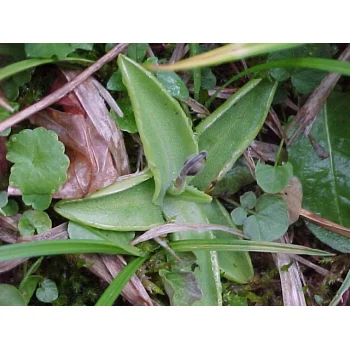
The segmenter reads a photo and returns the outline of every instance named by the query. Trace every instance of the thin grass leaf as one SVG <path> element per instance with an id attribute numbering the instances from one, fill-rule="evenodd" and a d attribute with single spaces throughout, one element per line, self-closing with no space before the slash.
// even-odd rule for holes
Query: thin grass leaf
<path id="1" fill-rule="evenodd" d="M 41 65 L 52 63 L 74 63 L 91 64 L 95 62 L 87 59 L 77 58 L 69 57 L 71 58 L 65 58 L 60 60 L 49 58 L 30 59 L 14 63 L 0 69 L 0 81 L 1 81 L 21 72 L 28 70 L 28 69 L 37 67 Z"/>
<path id="2" fill-rule="evenodd" d="M 182 240 L 170 243 L 170 247 L 176 252 L 199 251 L 248 251 L 259 252 L 274 253 L 295 254 L 299 254 L 319 256 L 333 256 L 334 254 L 321 250 L 308 248 L 301 246 L 289 244 L 284 244 L 271 242 L 251 241 L 247 241 L 239 240 L 235 241 L 222 239 L 208 240 Z"/>
<path id="3" fill-rule="evenodd" d="M 274 68 L 296 67 L 303 68 L 315 69 L 330 72 L 334 72 L 339 73 L 345 75 L 350 75 L 350 63 L 342 61 L 329 59 L 315 58 L 295 58 L 291 59 L 287 59 L 272 61 L 255 66 L 243 71 L 240 73 L 234 76 L 218 89 L 215 94 L 211 96 L 209 100 L 205 103 L 205 107 L 208 108 L 212 102 L 222 90 L 233 82 L 241 78 L 246 75 L 264 70 L 268 70 Z"/>
<path id="4" fill-rule="evenodd" d="M 347 275 L 344 281 L 334 297 L 329 306 L 335 306 L 341 301 L 342 297 L 342 296 L 350 287 L 350 271 L 348 271 Z"/>
<path id="5" fill-rule="evenodd" d="M 3 246 L 0 247 L 0 261 L 29 257 L 53 255 L 70 254 L 93 253 L 116 254 L 124 254 L 128 255 L 141 256 L 142 252 L 138 248 L 122 244 L 113 244 L 108 242 L 93 240 L 82 240 L 65 240 L 45 241 L 25 243 L 20 243 Z"/>
<path id="6" fill-rule="evenodd" d="M 132 277 L 140 266 L 146 261 L 147 257 L 140 257 L 136 258 L 126 265 L 118 275 L 114 279 L 101 296 L 95 305 L 96 306 L 112 306 L 115 301 L 118 297 L 127 283 Z"/>
<path id="7" fill-rule="evenodd" d="M 172 64 L 158 65 L 150 65 L 146 67 L 151 70 L 166 70 L 175 71 L 206 67 L 215 65 L 257 55 L 260 55 L 280 50 L 287 49 L 300 45 L 301 44 L 282 44 L 270 43 L 266 44 L 262 43 L 257 44 L 251 43 L 253 44 L 244 43 L 246 44 L 229 44 L 202 54 Z"/>

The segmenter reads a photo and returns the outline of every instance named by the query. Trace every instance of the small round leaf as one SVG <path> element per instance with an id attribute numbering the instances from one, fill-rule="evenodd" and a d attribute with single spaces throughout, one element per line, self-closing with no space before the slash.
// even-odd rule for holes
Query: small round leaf
<path id="1" fill-rule="evenodd" d="M 54 194 L 58 189 L 66 180 L 69 163 L 69 159 L 64 153 L 64 145 L 59 141 L 56 133 L 40 127 L 33 130 L 26 129 L 22 131 L 17 135 L 13 135 L 7 143 L 8 152 L 7 159 L 15 164 L 11 167 L 10 185 L 19 187 L 23 194 Z"/>
<path id="2" fill-rule="evenodd" d="M 258 199 L 255 209 L 256 214 L 250 216 L 245 220 L 243 229 L 244 233 L 251 237 L 253 240 L 264 241 L 272 241 L 279 238 L 287 231 L 289 224 L 288 211 L 287 206 L 282 197 L 275 195 L 265 194 Z"/>
<path id="3" fill-rule="evenodd" d="M 252 209 L 255 207 L 257 200 L 256 195 L 251 191 L 245 193 L 241 196 L 240 197 L 240 202 L 243 208 Z"/>
<path id="4" fill-rule="evenodd" d="M 288 162 L 281 166 L 276 166 L 276 167 L 264 164 L 259 162 L 256 167 L 255 173 L 258 185 L 262 188 L 265 192 L 274 194 L 279 192 L 286 186 L 287 186 L 289 182 L 293 175 L 293 169 L 292 164 Z"/>
<path id="5" fill-rule="evenodd" d="M 18 224 L 18 228 L 22 236 L 30 236 L 34 235 L 35 231 L 39 234 L 49 230 L 52 226 L 51 220 L 49 215 L 42 211 L 30 210 L 25 212 L 20 219 Z"/>
<path id="6" fill-rule="evenodd" d="M 243 225 L 243 224 L 247 217 L 247 213 L 243 208 L 239 207 L 235 209 L 231 212 L 231 217 L 235 224 L 238 225 Z"/>
<path id="7" fill-rule="evenodd" d="M 58 298 L 58 290 L 55 282 L 49 279 L 45 279 L 44 281 L 40 283 L 40 287 L 36 290 L 36 297 L 42 302 L 46 303 L 50 303 Z"/>

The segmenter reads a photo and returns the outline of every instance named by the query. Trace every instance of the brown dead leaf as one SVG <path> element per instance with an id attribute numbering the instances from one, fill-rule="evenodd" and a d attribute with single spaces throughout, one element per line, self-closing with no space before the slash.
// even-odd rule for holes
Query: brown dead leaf
<path id="1" fill-rule="evenodd" d="M 89 78 L 79 92 L 80 100 L 74 91 L 70 93 L 56 103 L 65 111 L 49 108 L 34 115 L 31 119 L 32 123 L 56 132 L 60 140 L 64 143 L 67 155 L 70 159 L 70 165 L 68 170 L 67 181 L 53 197 L 60 198 L 82 198 L 115 182 L 119 176 L 129 173 L 129 165 L 122 134 L 116 125 L 111 120 L 107 109 L 100 95 L 99 91 L 91 81 L 94 78 Z M 67 81 L 61 73 L 53 86 L 53 90 L 57 89 Z M 79 73 L 69 71 L 68 75 L 72 77 Z"/>
<path id="2" fill-rule="evenodd" d="M 293 176 L 289 184 L 281 191 L 283 198 L 287 205 L 288 209 L 288 215 L 290 224 L 291 224 L 297 221 L 299 217 L 302 206 L 302 196 L 303 198 L 302 186 L 300 182 L 297 177 Z"/>

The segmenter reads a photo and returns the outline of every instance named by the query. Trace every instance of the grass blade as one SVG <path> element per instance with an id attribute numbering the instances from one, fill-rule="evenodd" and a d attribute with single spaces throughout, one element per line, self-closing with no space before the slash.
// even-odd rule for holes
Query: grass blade
<path id="1" fill-rule="evenodd" d="M 166 71 L 164 70 L 175 71 L 193 69 L 216 65 L 252 56 L 265 54 L 271 52 L 290 48 L 301 45 L 299 44 L 280 44 L 272 43 L 266 44 L 262 43 L 250 44 L 247 43 L 243 44 L 229 44 L 202 54 L 172 64 L 156 65 L 150 65 L 146 67 L 151 70 Z"/>
<path id="2" fill-rule="evenodd" d="M 299 254 L 319 256 L 333 256 L 334 254 L 321 250 L 308 248 L 301 246 L 289 244 L 284 244 L 271 242 L 253 241 L 247 241 L 239 240 L 235 241 L 222 239 L 218 239 L 214 240 L 184 240 L 173 242 L 169 246 L 176 252 L 199 251 L 246 251 L 261 252 L 274 253 L 295 254 Z"/>
<path id="3" fill-rule="evenodd" d="M 25 243 L 20 243 L 2 246 L 0 248 L 0 261 L 39 256 L 67 254 L 94 253 L 117 254 L 124 254 L 128 255 L 141 256 L 142 252 L 138 248 L 122 244 L 114 244 L 107 242 L 95 240 L 65 240 L 45 241 Z"/>
<path id="4" fill-rule="evenodd" d="M 113 304 L 120 294 L 125 286 L 141 265 L 146 261 L 147 257 L 140 257 L 134 259 L 123 268 L 114 279 L 107 288 L 101 296 L 95 305 L 96 306 L 112 306 Z"/>
<path id="5" fill-rule="evenodd" d="M 51 58 L 37 58 L 20 61 L 9 65 L 5 67 L 0 69 L 0 81 L 8 78 L 16 74 L 24 71 L 31 68 L 34 68 L 41 65 L 52 63 L 81 63 L 90 64 L 95 62 L 87 59 L 77 58 L 69 57 L 71 58 L 67 58 L 59 60 Z"/>
<path id="6" fill-rule="evenodd" d="M 216 91 L 204 105 L 208 108 L 212 102 L 221 91 L 223 89 L 229 85 L 233 82 L 241 78 L 246 75 L 264 70 L 268 70 L 274 68 L 296 67 L 303 68 L 315 69 L 330 72 L 334 72 L 339 73 L 345 75 L 350 75 L 350 63 L 342 61 L 329 59 L 317 58 L 294 58 L 290 59 L 278 60 L 257 65 L 241 72 L 230 79 L 218 89 Z"/>
<path id="7" fill-rule="evenodd" d="M 195 68 L 194 70 L 193 68 L 193 72 L 194 92 L 194 99 L 198 101 L 199 99 L 199 95 L 201 87 L 201 72 L 200 68 Z M 193 44 L 189 44 L 191 56 L 193 57 L 199 54 L 199 44 L 197 43 L 191 43 Z"/>
<path id="8" fill-rule="evenodd" d="M 344 281 L 334 297 L 329 305 L 330 306 L 336 306 L 341 300 L 342 296 L 350 287 L 350 271 L 348 271 L 347 275 Z"/>

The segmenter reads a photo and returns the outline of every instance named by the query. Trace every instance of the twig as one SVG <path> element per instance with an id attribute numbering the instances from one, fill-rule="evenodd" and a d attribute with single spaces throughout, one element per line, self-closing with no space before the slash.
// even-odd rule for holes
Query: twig
<path id="1" fill-rule="evenodd" d="M 314 224 L 328 230 L 341 235 L 345 237 L 350 238 L 350 228 L 348 228 L 321 217 L 305 209 L 301 209 L 300 214 L 300 216 Z"/>
<path id="2" fill-rule="evenodd" d="M 319 86 L 315 89 L 301 109 L 300 109 L 295 117 L 288 127 L 287 134 L 291 131 L 295 123 L 299 123 L 298 127 L 294 131 L 288 140 L 287 145 L 290 145 L 296 140 L 303 130 L 306 137 L 310 133 L 312 126 L 315 121 L 318 114 L 322 108 L 331 92 L 341 76 L 340 74 L 336 73 L 329 73 L 322 81 Z M 339 58 L 340 61 L 350 61 L 350 45 L 348 45 Z"/>
<path id="3" fill-rule="evenodd" d="M 125 43 L 117 45 L 97 61 L 69 82 L 49 95 L 40 100 L 27 108 L 15 114 L 9 118 L 4 121 L 0 123 L 0 133 L 8 128 L 13 126 L 18 123 L 28 118 L 34 114 L 48 107 L 60 99 L 73 90 L 90 76 L 100 69 L 102 66 L 113 59 L 125 49 L 129 45 Z"/>
<path id="4" fill-rule="evenodd" d="M 0 94 L 0 106 L 7 110 L 8 111 L 12 113 L 14 112 L 14 110 L 5 100 L 2 96 L 1 92 Z"/>
<path id="5" fill-rule="evenodd" d="M 328 277 L 332 275 L 332 273 L 326 269 L 317 265 L 302 257 L 297 255 L 291 254 L 290 257 L 308 267 L 311 268 L 320 274 L 325 277 Z"/>

